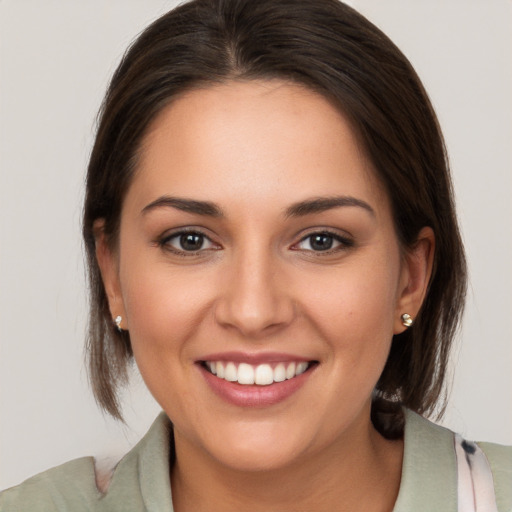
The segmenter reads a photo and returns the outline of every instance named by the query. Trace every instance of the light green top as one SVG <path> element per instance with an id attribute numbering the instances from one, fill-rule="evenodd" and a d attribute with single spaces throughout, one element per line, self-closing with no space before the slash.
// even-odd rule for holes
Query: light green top
<path id="1" fill-rule="evenodd" d="M 77 459 L 37 475 L 17 486 L 0 493 L 0 512 L 74 511 L 173 512 L 169 471 L 171 425 L 164 412 L 156 420 L 146 435 L 117 465 L 107 492 L 103 495 L 96 487 L 95 480 L 94 459 L 90 457 Z M 457 471 L 453 437 L 453 432 L 434 424 L 410 411 L 406 411 L 405 444 L 401 485 L 394 512 L 457 512 Z M 494 479 L 499 512 L 512 512 L 512 448 L 481 442 L 480 446 L 484 451 L 490 463 Z"/>

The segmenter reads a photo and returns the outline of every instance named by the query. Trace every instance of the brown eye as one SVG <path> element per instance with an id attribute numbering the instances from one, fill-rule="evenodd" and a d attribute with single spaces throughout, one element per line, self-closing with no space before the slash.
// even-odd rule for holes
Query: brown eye
<path id="1" fill-rule="evenodd" d="M 167 248 L 175 252 L 182 253 L 195 253 L 201 251 L 218 248 L 218 246 L 211 241 L 207 236 L 200 232 L 190 231 L 178 232 L 164 238 L 160 243 L 162 247 Z"/>
<path id="2" fill-rule="evenodd" d="M 179 242 L 180 248 L 186 251 L 197 251 L 203 248 L 205 238 L 203 235 L 195 233 L 186 233 L 188 234 L 183 234 L 179 236 Z"/>
<path id="3" fill-rule="evenodd" d="M 310 237 L 310 242 L 311 249 L 317 251 L 321 251 L 328 250 L 332 248 L 334 242 L 334 238 L 330 235 L 321 233 L 323 234 L 315 234 Z"/>
<path id="4" fill-rule="evenodd" d="M 353 246 L 355 244 L 351 239 L 343 237 L 337 234 L 328 232 L 315 232 L 303 238 L 295 247 L 296 250 L 302 250 L 316 252 L 322 252 L 342 250 Z"/>

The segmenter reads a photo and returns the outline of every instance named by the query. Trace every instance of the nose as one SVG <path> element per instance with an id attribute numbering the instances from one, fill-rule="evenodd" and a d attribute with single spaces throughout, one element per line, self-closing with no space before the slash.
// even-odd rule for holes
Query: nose
<path id="1" fill-rule="evenodd" d="M 245 338 L 260 339 L 284 328 L 292 322 L 295 314 L 294 302 L 291 296 L 283 273 L 273 257 L 267 254 L 256 254 L 253 250 L 252 254 L 240 254 L 229 266 L 224 278 L 215 310 L 216 321 L 225 328 L 237 330 Z"/>

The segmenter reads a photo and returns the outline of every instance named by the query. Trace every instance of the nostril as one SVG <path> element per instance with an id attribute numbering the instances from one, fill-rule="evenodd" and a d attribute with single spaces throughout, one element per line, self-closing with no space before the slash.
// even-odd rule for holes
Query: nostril
<path id="1" fill-rule="evenodd" d="M 287 307 L 282 304 L 280 305 L 272 301 L 263 305 L 257 305 L 253 303 L 228 303 L 226 300 L 223 304 L 219 304 L 215 311 L 215 317 L 218 323 L 224 327 L 238 329 L 244 336 L 251 337 L 257 337 L 261 335 L 267 335 L 290 324 L 294 315 L 292 307 Z"/>

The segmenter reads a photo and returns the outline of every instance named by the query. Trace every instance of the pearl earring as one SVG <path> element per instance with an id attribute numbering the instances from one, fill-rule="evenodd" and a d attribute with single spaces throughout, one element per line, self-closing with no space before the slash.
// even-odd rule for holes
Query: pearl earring
<path id="1" fill-rule="evenodd" d="M 413 320 L 411 316 L 409 314 L 405 313 L 401 315 L 402 324 L 406 327 L 411 327 L 413 324 Z"/>
<path id="2" fill-rule="evenodd" d="M 117 317 L 116 315 L 115 321 L 114 319 L 116 325 L 119 332 L 122 332 L 121 324 L 122 320 L 122 318 L 119 314 Z"/>

